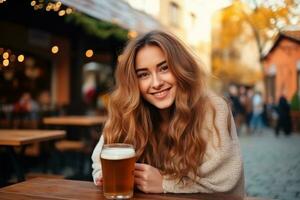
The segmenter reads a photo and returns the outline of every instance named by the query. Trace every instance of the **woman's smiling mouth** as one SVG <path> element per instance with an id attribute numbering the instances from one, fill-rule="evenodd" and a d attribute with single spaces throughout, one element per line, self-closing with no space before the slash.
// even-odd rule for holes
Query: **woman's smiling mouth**
<path id="1" fill-rule="evenodd" d="M 165 97 L 169 94 L 169 90 L 172 88 L 169 88 L 162 90 L 158 92 L 149 93 L 151 94 L 155 97 L 157 98 L 161 98 L 160 99 Z"/>

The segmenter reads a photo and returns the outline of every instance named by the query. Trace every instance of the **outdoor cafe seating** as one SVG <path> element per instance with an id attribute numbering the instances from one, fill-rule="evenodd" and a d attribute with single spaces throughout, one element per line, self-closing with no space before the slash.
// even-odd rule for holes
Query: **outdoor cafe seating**
<path id="1" fill-rule="evenodd" d="M 31 142 L 21 146 L 13 146 L 12 148 L 18 155 L 21 151 L 22 157 L 21 161 L 26 175 L 29 171 L 29 176 L 34 177 L 42 175 L 46 177 L 52 176 L 56 177 L 58 176 L 62 177 L 69 176 L 73 178 L 86 179 L 91 179 L 91 174 L 90 167 L 86 166 L 90 164 L 90 154 L 96 142 L 95 139 L 99 139 L 99 136 L 103 119 L 100 119 L 100 122 L 90 117 L 82 116 L 73 123 L 69 124 L 69 121 L 66 122 L 66 116 L 63 118 L 57 114 L 66 114 L 66 112 L 55 110 L 44 112 L 34 113 L 37 114 L 33 117 L 32 113 L 14 110 L 11 106 L 6 107 L 2 105 L 0 108 L 0 130 L 46 130 L 64 130 L 66 134 L 64 139 L 56 140 L 51 142 L 51 149 L 47 143 L 48 142 Z M 5 185 L 9 182 L 15 182 L 14 178 L 16 174 L 13 170 L 6 169 L 6 181 L 1 183 Z M 1 163 L 9 162 L 11 160 L 2 146 L 0 147 Z M 51 119 L 58 119 L 58 124 L 51 124 Z M 51 159 L 46 162 L 45 154 L 48 158 L 51 154 Z M 3 164 L 1 169 L 6 167 Z M 48 124 L 47 116 L 50 121 Z M 84 173 L 84 169 L 87 171 Z M 25 177 L 20 178 L 24 179 Z"/>

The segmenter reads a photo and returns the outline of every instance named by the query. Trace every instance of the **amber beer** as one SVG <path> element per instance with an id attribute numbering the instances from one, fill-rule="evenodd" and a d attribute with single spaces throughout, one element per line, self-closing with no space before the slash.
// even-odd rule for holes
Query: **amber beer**
<path id="1" fill-rule="evenodd" d="M 133 197 L 134 179 L 135 150 L 132 145 L 126 144 L 107 144 L 104 145 L 100 155 L 102 168 L 103 178 L 103 188 L 104 196 L 108 199 L 127 199 Z"/>

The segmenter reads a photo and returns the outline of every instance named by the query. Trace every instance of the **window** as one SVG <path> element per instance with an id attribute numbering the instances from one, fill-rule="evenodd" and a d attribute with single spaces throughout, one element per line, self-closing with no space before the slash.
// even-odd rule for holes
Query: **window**
<path id="1" fill-rule="evenodd" d="M 176 27 L 180 27 L 179 26 L 180 19 L 179 21 L 180 16 L 179 18 L 180 12 L 179 14 L 180 10 L 179 7 L 176 3 L 172 2 L 171 1 L 169 8 L 169 20 L 171 25 Z"/>
<path id="2" fill-rule="evenodd" d="M 275 64 L 271 64 L 271 67 L 270 65 L 267 71 L 267 73 L 265 77 L 266 89 L 267 97 L 271 97 L 275 98 L 276 86 L 276 77 L 277 73 L 276 66 Z"/>
<path id="3" fill-rule="evenodd" d="M 273 97 L 271 98 L 275 99 L 275 94 L 276 96 L 275 92 L 276 88 L 275 81 L 275 76 L 273 75 L 271 76 L 267 76 L 265 79 L 267 88 L 265 89 L 267 89 L 266 94 L 267 92 L 267 97 Z"/>

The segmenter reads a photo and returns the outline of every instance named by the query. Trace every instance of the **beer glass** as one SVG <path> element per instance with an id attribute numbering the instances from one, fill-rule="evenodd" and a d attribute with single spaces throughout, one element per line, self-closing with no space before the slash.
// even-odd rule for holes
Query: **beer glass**
<path id="1" fill-rule="evenodd" d="M 133 197 L 134 181 L 134 173 L 135 155 L 135 151 L 132 145 L 128 144 L 114 143 L 116 144 L 106 144 L 104 145 L 100 155 L 102 168 L 103 180 L 103 190 L 104 196 L 108 199 L 127 199 Z"/>

